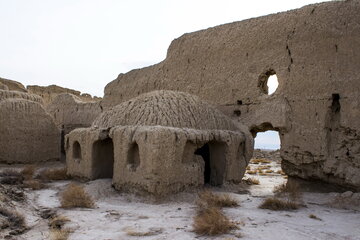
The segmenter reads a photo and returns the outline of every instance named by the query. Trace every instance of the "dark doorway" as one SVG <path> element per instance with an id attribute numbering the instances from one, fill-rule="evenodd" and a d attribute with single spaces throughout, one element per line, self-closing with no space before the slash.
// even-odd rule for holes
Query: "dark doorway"
<path id="1" fill-rule="evenodd" d="M 206 184 L 210 184 L 211 169 L 210 164 L 210 155 L 209 146 L 207 143 L 200 148 L 196 149 L 195 153 L 194 154 L 202 157 L 205 163 L 204 174 L 204 183 Z"/>
<path id="2" fill-rule="evenodd" d="M 93 145 L 93 178 L 97 179 L 100 178 L 112 178 L 113 176 L 114 158 L 114 150 L 113 143 L 112 139 L 108 138 L 105 139 L 96 141 Z"/>
<path id="3" fill-rule="evenodd" d="M 194 154 L 201 156 L 204 161 L 204 183 L 216 186 L 222 185 L 224 180 L 224 176 L 226 165 L 225 153 L 226 145 L 225 143 L 211 141 L 211 142 L 204 144 L 202 147 L 195 150 Z"/>

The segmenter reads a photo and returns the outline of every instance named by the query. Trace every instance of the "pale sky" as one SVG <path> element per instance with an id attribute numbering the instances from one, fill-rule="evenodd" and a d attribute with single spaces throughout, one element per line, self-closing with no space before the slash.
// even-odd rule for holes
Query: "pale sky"
<path id="1" fill-rule="evenodd" d="M 231 0 L 101 0 L 0 0 L 0 77 L 19 81 L 26 85 L 38 85 L 45 86 L 53 84 L 74 89 L 102 97 L 105 85 L 116 78 L 119 73 L 124 73 L 134 69 L 154 64 L 163 60 L 166 56 L 167 49 L 173 39 L 179 37 L 183 34 L 222 24 L 297 8 L 309 4 L 319 2 L 315 0 L 253 0 L 249 1 Z"/>

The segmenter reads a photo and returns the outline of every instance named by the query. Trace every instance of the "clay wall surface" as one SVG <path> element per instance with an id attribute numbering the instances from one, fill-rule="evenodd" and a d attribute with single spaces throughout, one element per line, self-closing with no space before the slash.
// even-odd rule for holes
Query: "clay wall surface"
<path id="1" fill-rule="evenodd" d="M 60 131 L 56 126 L 51 116 L 45 111 L 40 103 L 22 98 L 7 98 L 5 99 L 0 99 L 0 162 L 5 163 L 31 163 L 59 159 L 60 155 Z"/>
<path id="2" fill-rule="evenodd" d="M 65 135 L 66 134 L 73 130 L 77 128 L 89 127 L 97 116 L 99 116 L 102 112 L 102 108 L 99 102 L 85 102 L 76 96 L 69 94 L 59 94 L 46 108 L 47 112 L 53 117 L 56 124 L 58 128 L 63 129 Z"/>
<path id="3" fill-rule="evenodd" d="M 119 75 L 117 79 L 106 85 L 103 106 L 109 108 L 143 93 L 160 89 L 184 91 L 195 95 L 215 105 L 227 115 L 244 124 L 255 134 L 260 131 L 275 130 L 280 132 L 282 165 L 287 174 L 307 178 L 314 178 L 347 186 L 360 187 L 360 94 L 360 71 L 359 67 L 360 57 L 360 0 L 350 0 L 311 5 L 295 10 L 223 25 L 192 33 L 185 34 L 171 43 L 165 60 L 158 64 Z M 274 73 L 278 76 L 279 87 L 273 95 L 267 95 L 265 87 L 267 76 Z"/>

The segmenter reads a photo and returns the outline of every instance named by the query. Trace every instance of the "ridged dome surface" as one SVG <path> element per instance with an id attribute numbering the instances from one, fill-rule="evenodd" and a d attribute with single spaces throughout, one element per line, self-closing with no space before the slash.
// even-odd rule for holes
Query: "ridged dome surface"
<path id="1" fill-rule="evenodd" d="M 155 91 L 144 94 L 130 100 L 122 103 L 103 113 L 93 122 L 93 127 L 106 128 L 117 126 L 137 125 L 142 126 L 157 126 L 155 125 L 182 128 L 189 128 L 203 130 L 211 129 L 226 130 L 237 130 L 237 128 L 231 120 L 217 109 L 206 102 L 201 100 L 197 97 L 187 93 L 174 91 L 162 91 Z"/>

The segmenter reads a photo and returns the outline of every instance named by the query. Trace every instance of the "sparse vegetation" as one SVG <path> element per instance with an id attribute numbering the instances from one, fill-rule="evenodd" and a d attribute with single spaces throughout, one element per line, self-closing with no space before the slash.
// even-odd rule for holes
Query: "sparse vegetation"
<path id="1" fill-rule="evenodd" d="M 244 180 L 246 184 L 247 183 L 249 185 L 259 185 L 260 183 L 260 181 L 258 179 L 250 177 L 251 178 L 248 178 Z"/>
<path id="2" fill-rule="evenodd" d="M 272 197 L 265 199 L 259 207 L 259 208 L 264 209 L 268 209 L 277 211 L 284 210 L 295 210 L 299 208 L 300 207 L 299 204 L 293 201 L 289 200 L 283 200 L 278 198 Z"/>
<path id="3" fill-rule="evenodd" d="M 261 163 L 266 164 L 271 163 L 271 161 L 267 159 L 263 158 L 258 158 L 260 159 L 252 159 L 251 158 L 250 163 L 255 164 L 259 164 Z"/>
<path id="4" fill-rule="evenodd" d="M 24 178 L 24 179 L 28 180 L 32 179 L 36 169 L 34 165 L 28 165 L 24 167 L 20 173 L 21 173 L 21 174 Z"/>
<path id="5" fill-rule="evenodd" d="M 255 170 L 248 170 L 247 173 L 251 175 L 253 175 L 257 173 L 257 171 Z"/>
<path id="6" fill-rule="evenodd" d="M 236 223 L 235 223 L 231 221 L 223 214 L 219 208 L 213 207 L 208 208 L 204 209 L 194 217 L 193 229 L 195 233 L 202 235 L 215 235 L 228 233 L 231 229 L 236 229 L 237 227 Z"/>
<path id="7" fill-rule="evenodd" d="M 0 183 L 2 184 L 6 184 L 13 185 L 22 184 L 24 179 L 23 175 L 19 172 L 11 169 L 7 169 L 1 172 L 0 173 Z"/>
<path id="8" fill-rule="evenodd" d="M 143 232 L 134 230 L 130 228 L 126 229 L 125 230 L 127 235 L 132 236 L 144 237 L 145 236 L 152 236 L 157 235 L 161 233 L 162 233 L 163 229 L 161 228 L 152 228 L 148 230 L 150 231 L 145 231 Z"/>
<path id="9" fill-rule="evenodd" d="M 67 240 L 70 234 L 70 231 L 67 229 L 51 229 L 50 232 L 50 239 L 53 240 Z"/>
<path id="10" fill-rule="evenodd" d="M 71 183 L 67 187 L 61 195 L 61 199 L 60 200 L 62 209 L 63 208 L 73 208 L 77 207 L 84 208 L 93 208 L 95 204 L 90 195 L 86 192 L 82 186 L 75 184 Z"/>
<path id="11" fill-rule="evenodd" d="M 314 214 L 310 214 L 309 217 L 310 218 L 321 221 L 323 220 L 321 219 L 315 215 Z"/>
<path id="12" fill-rule="evenodd" d="M 27 180 L 23 182 L 23 187 L 32 189 L 33 190 L 39 190 L 44 188 L 45 186 L 45 184 L 40 181 L 36 179 L 30 179 L 32 180 Z"/>
<path id="13" fill-rule="evenodd" d="M 65 167 L 61 168 L 49 169 L 46 169 L 42 171 L 38 174 L 37 178 L 46 181 L 61 180 L 65 180 L 70 178 L 67 175 L 67 171 Z"/>
<path id="14" fill-rule="evenodd" d="M 237 201 L 232 197 L 228 194 L 215 194 L 210 191 L 204 191 L 198 194 L 199 198 L 197 202 L 198 207 L 202 208 L 211 207 L 235 207 L 239 205 Z"/>
<path id="15" fill-rule="evenodd" d="M 62 229 L 62 228 L 66 223 L 70 221 L 70 219 L 69 218 L 65 216 L 59 215 L 54 217 L 49 220 L 49 227 L 52 229 Z"/>
<path id="16" fill-rule="evenodd" d="M 0 215 L 4 216 L 6 219 L 6 223 L 4 226 L 4 222 L 2 228 L 7 227 L 8 227 L 13 230 L 16 229 L 20 230 L 20 232 L 25 230 L 26 228 L 26 224 L 25 219 L 23 215 L 14 210 L 3 207 L 0 207 Z"/>
<path id="17" fill-rule="evenodd" d="M 286 194 L 288 195 L 291 200 L 296 201 L 294 200 L 298 200 L 302 197 L 302 193 L 301 193 L 299 184 L 295 182 L 288 182 L 274 188 L 274 190 L 273 192 L 280 196 Z"/>
<path id="18" fill-rule="evenodd" d="M 227 233 L 231 230 L 237 228 L 237 223 L 230 221 L 224 214 L 220 208 L 225 207 L 231 207 L 238 206 L 238 202 L 234 199 L 228 194 L 215 194 L 209 191 L 206 191 L 199 193 L 199 198 L 196 203 L 197 205 L 197 214 L 194 218 L 193 227 L 194 232 L 201 235 L 215 235 Z"/>

